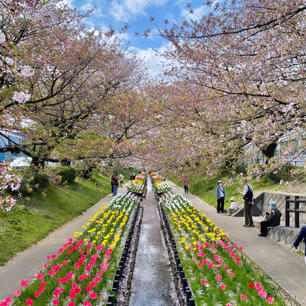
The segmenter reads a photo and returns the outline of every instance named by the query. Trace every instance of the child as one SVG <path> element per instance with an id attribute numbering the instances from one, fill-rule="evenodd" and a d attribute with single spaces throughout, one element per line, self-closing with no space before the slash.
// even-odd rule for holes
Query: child
<path id="1" fill-rule="evenodd" d="M 231 215 L 236 209 L 237 211 L 237 202 L 236 202 L 234 197 L 232 197 L 231 200 L 231 205 L 228 209 L 227 207 L 227 216 Z"/>

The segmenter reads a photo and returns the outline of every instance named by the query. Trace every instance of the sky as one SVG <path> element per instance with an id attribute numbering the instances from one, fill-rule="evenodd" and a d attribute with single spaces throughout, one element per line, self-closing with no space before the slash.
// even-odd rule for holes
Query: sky
<path id="1" fill-rule="evenodd" d="M 205 1 L 195 0 L 190 1 L 184 0 L 66 0 L 70 6 L 77 9 L 82 12 L 89 10 L 93 10 L 91 16 L 85 20 L 86 25 L 89 29 L 98 28 L 102 30 L 106 30 L 110 27 L 118 31 L 127 24 L 129 29 L 124 33 L 118 35 L 123 41 L 124 46 L 128 47 L 130 51 L 134 53 L 144 60 L 148 65 L 149 71 L 149 75 L 153 78 L 162 72 L 162 58 L 156 54 L 155 50 L 160 51 L 164 50 L 167 46 L 168 42 L 158 36 L 158 28 L 163 28 L 165 18 L 171 22 L 181 22 L 186 16 L 191 17 L 186 5 L 190 3 L 195 12 L 192 17 L 199 16 L 203 13 L 203 8 L 202 3 Z M 135 32 L 142 33 L 147 29 L 151 29 L 153 35 L 148 38 L 144 38 L 140 35 L 136 37 Z M 151 16 L 155 18 L 154 22 L 149 21 Z"/>

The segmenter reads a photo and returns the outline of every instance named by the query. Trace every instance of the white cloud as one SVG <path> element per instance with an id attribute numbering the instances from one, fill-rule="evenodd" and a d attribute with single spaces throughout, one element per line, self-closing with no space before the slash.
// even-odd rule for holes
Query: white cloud
<path id="1" fill-rule="evenodd" d="M 195 9 L 192 9 L 192 13 L 190 13 L 190 9 L 183 9 L 181 13 L 181 16 L 187 19 L 194 21 L 200 21 L 200 19 L 204 16 L 207 11 L 207 8 L 203 5 Z"/>
<path id="2" fill-rule="evenodd" d="M 167 45 L 161 46 L 159 49 L 155 50 L 151 48 L 147 49 L 135 49 L 134 51 L 139 59 L 143 60 L 147 65 L 148 69 L 148 77 L 154 79 L 154 78 L 163 77 L 163 74 L 165 70 L 165 67 L 169 66 L 169 62 L 162 56 L 159 54 L 165 51 L 168 46 L 168 43 Z"/>
<path id="3" fill-rule="evenodd" d="M 142 15 L 146 15 L 145 9 L 150 6 L 158 6 L 166 4 L 167 0 L 112 0 L 109 13 L 118 21 L 128 22 L 133 16 Z"/>
<path id="4" fill-rule="evenodd" d="M 58 7 L 61 7 L 63 5 L 68 5 L 71 9 L 73 6 L 73 0 L 62 0 L 61 3 L 58 4 Z"/>
<path id="5" fill-rule="evenodd" d="M 204 5 L 201 5 L 200 7 L 193 9 L 194 8 L 189 9 L 183 9 L 181 12 L 181 16 L 185 18 L 196 22 L 200 21 L 202 17 L 211 9 Z M 213 0 L 212 3 L 211 7 L 213 7 L 221 0 Z M 192 13 L 190 13 L 190 10 L 192 9 Z"/>
<path id="6" fill-rule="evenodd" d="M 96 17 L 105 17 L 107 14 L 105 1 L 103 0 L 95 1 L 97 0 L 85 0 L 84 2 L 83 0 L 83 5 L 79 8 L 84 11 L 91 10 L 93 10 L 92 15 Z"/>

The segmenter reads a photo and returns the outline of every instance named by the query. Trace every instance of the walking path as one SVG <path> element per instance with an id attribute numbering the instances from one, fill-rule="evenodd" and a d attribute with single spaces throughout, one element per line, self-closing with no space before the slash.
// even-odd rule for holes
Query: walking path
<path id="1" fill-rule="evenodd" d="M 60 247 L 71 237 L 73 237 L 75 231 L 80 231 L 82 227 L 103 205 L 107 205 L 112 198 L 112 194 L 109 194 L 94 205 L 82 214 L 51 233 L 44 239 L 26 250 L 18 254 L 4 266 L 0 268 L 0 300 L 1 300 L 7 297 L 13 292 L 20 288 L 20 283 L 22 279 L 28 279 L 30 280 L 34 278 L 34 274 L 40 271 L 43 265 L 46 261 L 46 256 L 57 252 Z M 124 187 L 119 189 L 118 194 L 122 194 L 126 193 L 126 188 Z"/>
<path id="2" fill-rule="evenodd" d="M 144 211 L 136 260 L 132 284 L 132 291 L 129 306 L 175 306 L 176 304 L 174 298 L 175 294 L 175 290 L 173 282 L 171 279 L 171 269 L 166 246 L 163 240 L 161 230 L 159 217 L 156 203 L 153 192 L 151 190 L 151 183 L 148 179 L 148 191 L 146 199 L 143 202 Z"/>
<path id="3" fill-rule="evenodd" d="M 283 247 L 276 242 L 268 238 L 258 237 L 258 231 L 253 228 L 243 228 L 244 221 L 244 217 L 229 217 L 225 215 L 216 213 L 216 209 L 199 198 L 191 194 L 185 195 L 183 189 L 178 187 L 171 182 L 168 182 L 172 189 L 173 193 L 181 194 L 190 201 L 192 205 L 208 216 L 214 224 L 223 229 L 225 233 L 229 233 L 229 238 L 243 247 L 245 254 L 273 279 L 284 290 L 298 301 L 302 306 L 306 306 L 306 268 L 304 258 L 294 253 L 289 249 Z"/>

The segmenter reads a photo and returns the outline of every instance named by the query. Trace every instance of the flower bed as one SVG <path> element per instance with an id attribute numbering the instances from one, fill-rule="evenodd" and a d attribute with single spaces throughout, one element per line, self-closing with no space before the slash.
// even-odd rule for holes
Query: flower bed
<path id="1" fill-rule="evenodd" d="M 164 182 L 160 182 L 160 183 L 154 185 L 155 192 L 158 194 L 162 194 L 163 193 L 171 190 L 171 187 L 167 184 L 169 183 Z"/>
<path id="2" fill-rule="evenodd" d="M 128 183 L 127 186 L 128 191 L 138 194 L 142 194 L 145 192 L 146 184 L 146 173 L 143 172 L 143 173 L 137 175 L 136 178 Z"/>
<path id="3" fill-rule="evenodd" d="M 251 263 L 250 265 L 242 253 L 242 248 L 236 245 L 231 243 L 224 232 L 212 223 L 210 219 L 196 209 L 182 196 L 177 195 L 171 198 L 164 199 L 163 205 L 166 216 L 168 220 L 175 240 L 178 247 L 178 251 L 181 262 L 189 283 L 191 287 L 196 305 L 219 306 L 234 306 L 238 305 L 245 306 L 272 305 L 285 306 L 284 302 L 278 295 L 277 288 L 263 275 L 255 270 Z"/>
<path id="4" fill-rule="evenodd" d="M 171 187 L 167 184 L 169 183 L 164 182 L 158 174 L 153 172 L 152 174 L 151 172 L 151 176 L 153 184 L 154 191 L 156 195 L 159 195 L 163 193 L 171 190 Z"/>
<path id="5" fill-rule="evenodd" d="M 75 233 L 74 238 L 70 238 L 58 251 L 58 254 L 53 254 L 47 257 L 48 263 L 45 263 L 42 270 L 35 275 L 34 281 L 30 283 L 28 280 L 22 280 L 21 285 L 22 289 L 12 293 L 12 297 L 8 297 L 5 301 L 0 302 L 0 306 L 15 305 L 52 305 L 71 306 L 82 305 L 86 306 L 101 305 L 105 304 L 112 287 L 114 277 L 122 251 L 122 246 L 124 242 L 129 222 L 130 217 L 135 211 L 137 202 L 131 198 L 122 196 L 116 196 L 112 201 L 109 206 L 102 207 L 83 227 L 84 231 Z"/>

